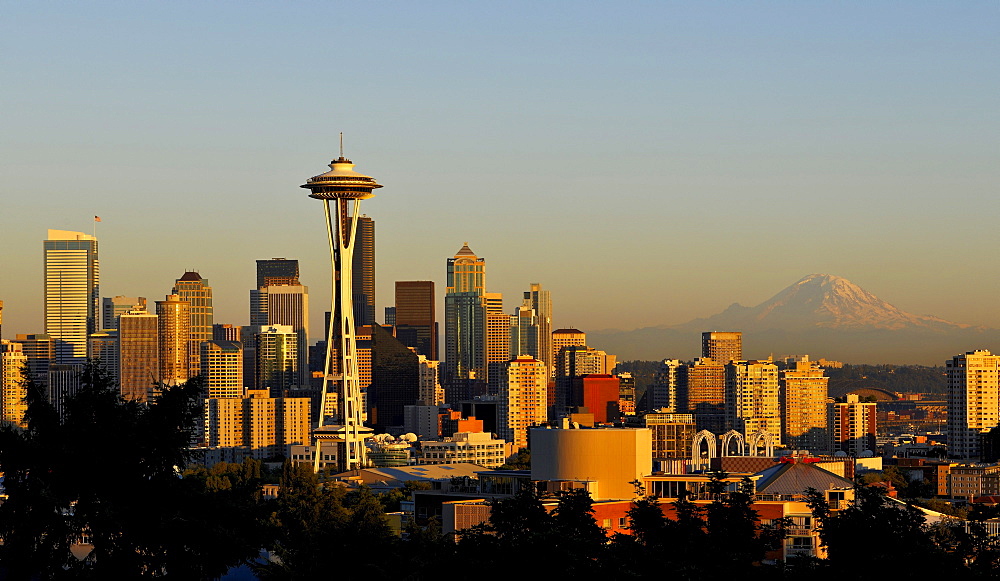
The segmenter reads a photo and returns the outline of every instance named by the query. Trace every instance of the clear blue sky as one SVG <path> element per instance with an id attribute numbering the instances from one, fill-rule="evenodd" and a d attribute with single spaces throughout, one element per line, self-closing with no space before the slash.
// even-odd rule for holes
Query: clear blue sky
<path id="1" fill-rule="evenodd" d="M 540 282 L 553 293 L 555 324 L 593 330 L 675 323 L 716 313 L 732 302 L 754 305 L 810 272 L 842 275 L 903 309 L 971 324 L 1000 326 L 997 185 L 1000 181 L 1000 15 L 997 2 L 519 2 L 482 3 L 176 2 L 11 2 L 0 20 L 0 300 L 6 300 L 3 333 L 41 332 L 42 242 L 48 228 L 90 231 L 92 215 L 101 215 L 102 295 L 140 295 L 159 300 L 186 269 L 198 269 L 216 288 L 216 321 L 245 324 L 255 258 L 300 258 L 317 326 L 328 299 L 330 273 L 320 204 L 297 187 L 335 157 L 339 130 L 358 169 L 386 185 L 364 208 L 377 222 L 378 311 L 391 302 L 393 280 L 432 279 L 443 293 L 445 262 L 465 241 L 487 261 L 489 290 L 502 292 L 509 311 L 530 282 Z"/>

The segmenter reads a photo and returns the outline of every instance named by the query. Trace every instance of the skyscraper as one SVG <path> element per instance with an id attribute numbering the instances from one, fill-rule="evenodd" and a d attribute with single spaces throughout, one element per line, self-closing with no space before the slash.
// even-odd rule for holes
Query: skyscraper
<path id="1" fill-rule="evenodd" d="M 26 427 L 24 417 L 27 410 L 27 405 L 25 401 L 27 390 L 24 378 L 24 373 L 27 367 L 27 358 L 20 343 L 0 340 L 0 426 L 11 425 Z"/>
<path id="2" fill-rule="evenodd" d="M 704 332 L 702 335 L 702 357 L 711 359 L 724 365 L 734 361 L 740 361 L 743 359 L 742 354 L 742 332 Z"/>
<path id="3" fill-rule="evenodd" d="M 698 430 L 707 430 L 717 434 L 724 432 L 726 428 L 726 366 L 709 358 L 698 358 L 692 364 L 687 366 L 686 375 L 686 385 L 684 390 L 687 409 L 685 411 L 694 415 Z"/>
<path id="4" fill-rule="evenodd" d="M 357 218 L 356 235 L 356 246 L 353 256 L 353 301 L 355 326 L 375 325 L 375 221 L 369 217 L 363 215 Z"/>
<path id="5" fill-rule="evenodd" d="M 446 381 L 475 379 L 485 380 L 485 343 L 486 307 L 483 297 L 486 291 L 485 259 L 477 257 L 466 243 L 447 263 L 447 285 L 445 297 L 445 359 Z"/>
<path id="6" fill-rule="evenodd" d="M 513 358 L 510 352 L 511 333 L 510 316 L 503 311 L 502 293 L 483 293 L 482 298 L 485 309 L 484 358 L 484 368 L 477 372 L 477 378 L 490 384 L 492 394 L 499 388 L 499 383 L 506 374 L 504 365 Z"/>
<path id="7" fill-rule="evenodd" d="M 119 379 L 122 398 L 143 402 L 150 401 L 156 394 L 155 389 L 159 381 L 159 360 L 157 315 L 138 310 L 127 312 L 119 316 Z"/>
<path id="8" fill-rule="evenodd" d="M 574 328 L 555 329 L 552 333 L 553 374 L 555 374 L 560 351 L 563 347 L 572 346 L 586 346 L 586 335 L 584 332 Z"/>
<path id="9" fill-rule="evenodd" d="M 499 393 L 498 428 L 498 436 L 514 444 L 515 449 L 528 447 L 527 432 L 529 427 L 544 423 L 546 419 L 546 388 L 549 377 L 544 362 L 530 357 L 519 357 L 506 364 L 506 374 Z"/>
<path id="10" fill-rule="evenodd" d="M 159 358 L 159 381 L 167 385 L 175 385 L 186 381 L 190 378 L 189 365 L 189 349 L 191 333 L 191 305 L 188 301 L 182 300 L 175 294 L 165 296 L 165 300 L 156 302 L 156 308 L 158 335 Z"/>
<path id="11" fill-rule="evenodd" d="M 300 383 L 298 335 L 292 327 L 287 325 L 270 325 L 263 327 L 250 327 L 250 336 L 245 339 L 255 345 L 252 351 L 255 362 L 254 387 L 258 390 L 268 390 L 270 397 L 285 397 L 286 393 Z M 245 350 L 244 357 L 248 356 Z"/>
<path id="12" fill-rule="evenodd" d="M 646 395 L 648 411 L 658 411 L 671 414 L 687 412 L 686 390 L 687 384 L 687 366 L 675 359 L 663 359 L 654 377 L 653 381 L 647 389 Z"/>
<path id="13" fill-rule="evenodd" d="M 243 377 L 243 360 L 242 347 L 239 342 L 223 341 L 207 341 L 200 345 L 201 366 L 203 376 L 205 380 L 206 399 L 242 398 L 244 392 Z"/>
<path id="14" fill-rule="evenodd" d="M 540 328 L 538 318 L 527 292 L 521 305 L 516 308 L 510 319 L 510 358 L 513 359 L 520 355 L 528 355 L 544 361 L 541 355 Z"/>
<path id="15" fill-rule="evenodd" d="M 539 353 L 536 357 L 544 362 L 550 370 L 550 376 L 553 372 L 554 364 L 554 358 L 552 338 L 552 304 L 550 291 L 542 289 L 542 285 L 538 283 L 532 283 L 529 290 L 524 293 L 525 302 L 534 310 L 539 331 Z"/>
<path id="16" fill-rule="evenodd" d="M 828 380 L 818 363 L 805 358 L 795 362 L 794 369 L 781 370 L 779 381 L 783 431 L 783 443 L 790 448 L 795 449 L 808 450 L 815 453 L 827 451 L 830 443 L 827 418 Z"/>
<path id="17" fill-rule="evenodd" d="M 947 432 L 949 457 L 960 459 L 978 459 L 981 455 L 980 436 L 1000 424 L 1000 355 L 995 355 L 986 350 L 974 350 L 954 357 L 946 363 L 948 382 L 948 403 Z"/>
<path id="18" fill-rule="evenodd" d="M 435 290 L 433 281 L 395 281 L 395 318 L 393 324 L 397 329 L 397 338 L 407 346 L 415 348 L 419 354 L 425 355 L 430 360 L 438 360 L 438 345 L 437 340 L 438 330 L 435 312 Z"/>
<path id="19" fill-rule="evenodd" d="M 299 285 L 299 267 L 298 260 L 294 259 L 278 258 L 273 258 L 269 260 L 256 260 L 256 288 L 274 285 Z"/>
<path id="20" fill-rule="evenodd" d="M 122 314 L 131 310 L 141 310 L 143 311 L 147 309 L 147 301 L 145 297 L 137 297 L 116 296 L 102 298 L 102 322 L 99 330 L 118 329 L 118 317 Z"/>
<path id="21" fill-rule="evenodd" d="M 98 366 L 106 372 L 113 385 L 119 385 L 119 376 L 120 364 L 119 357 L 120 353 L 119 348 L 118 332 L 117 329 L 106 329 L 99 332 L 91 334 L 89 338 L 91 356 Z"/>
<path id="22" fill-rule="evenodd" d="M 778 368 L 770 361 L 752 361 L 734 361 L 726 366 L 726 418 L 729 429 L 735 429 L 748 438 L 758 431 L 770 434 L 774 445 L 780 444 L 781 428 L 781 419 L 778 390 Z"/>
<path id="23" fill-rule="evenodd" d="M 381 187 L 374 179 L 354 171 L 354 164 L 342 155 L 330 163 L 330 171 L 310 178 L 302 187 L 310 190 L 310 197 L 322 200 L 324 205 L 332 270 L 331 322 L 326 339 L 328 347 L 324 370 L 320 409 L 325 411 L 329 385 L 334 383 L 339 401 L 337 424 L 326 430 L 335 434 L 340 448 L 337 453 L 338 467 L 344 470 L 357 469 L 367 464 L 363 435 L 361 391 L 358 384 L 356 354 L 354 310 L 353 269 L 361 200 L 374 196 L 374 190 Z M 321 447 L 318 438 L 315 446 L 314 469 L 319 469 Z M 317 432 L 323 432 L 325 420 L 321 413 Z M 331 355 L 337 353 L 335 362 Z M 331 200 L 335 206 L 331 212 Z"/>
<path id="24" fill-rule="evenodd" d="M 308 359 L 308 344 L 309 314 L 308 287 L 301 285 L 289 285 L 275 286 L 265 286 L 267 297 L 267 325 L 284 325 L 291 326 L 298 336 L 298 364 L 299 374 L 298 385 L 304 386 L 309 384 Z"/>
<path id="25" fill-rule="evenodd" d="M 877 417 L 876 402 L 861 403 L 858 394 L 846 394 L 846 401 L 829 404 L 829 432 L 831 439 L 830 450 L 835 453 L 841 451 L 851 456 L 860 456 L 864 451 L 876 451 Z"/>
<path id="26" fill-rule="evenodd" d="M 81 363 L 87 356 L 87 338 L 90 333 L 96 332 L 99 321 L 99 268 L 97 239 L 84 233 L 58 230 L 48 230 L 48 239 L 44 241 L 44 310 L 45 332 L 55 340 L 57 363 Z"/>
<path id="27" fill-rule="evenodd" d="M 180 299 L 190 303 L 191 318 L 190 335 L 187 349 L 189 361 L 189 375 L 193 377 L 200 372 L 200 342 L 213 340 L 213 332 L 214 314 L 212 288 L 207 279 L 202 278 L 200 274 L 192 271 L 188 271 L 175 281 L 172 293 L 178 295 Z"/>

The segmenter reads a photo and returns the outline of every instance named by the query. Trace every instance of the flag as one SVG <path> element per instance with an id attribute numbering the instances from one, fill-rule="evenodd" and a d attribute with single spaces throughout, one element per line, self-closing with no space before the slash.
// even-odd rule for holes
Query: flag
<path id="1" fill-rule="evenodd" d="M 100 222 L 102 221 L 100 217 L 95 215 L 94 217 L 94 221 L 96 222 Z"/>

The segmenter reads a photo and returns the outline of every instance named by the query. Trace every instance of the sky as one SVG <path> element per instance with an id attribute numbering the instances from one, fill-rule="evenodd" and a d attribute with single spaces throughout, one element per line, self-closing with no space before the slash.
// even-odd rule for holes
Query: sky
<path id="1" fill-rule="evenodd" d="M 552 290 L 555 327 L 626 329 L 683 322 L 717 313 L 733 302 L 754 306 L 811 272 L 841 275 L 904 310 L 969 324 L 1000 327 L 997 186 L 1000 181 L 1000 9 L 995 2 L 501 2 L 93 2 L 7 2 L 0 27 L 0 299 L 5 301 L 2 335 L 42 332 L 42 244 L 48 228 L 92 232 L 92 216 L 100 215 L 101 294 L 162 298 L 185 270 L 198 270 L 215 288 L 215 322 L 246 324 L 256 258 L 297 257 L 310 292 L 313 329 L 319 329 L 329 298 L 330 269 L 321 204 L 298 187 L 336 157 L 341 130 L 347 157 L 385 186 L 361 208 L 376 221 L 377 313 L 392 302 L 394 280 L 435 280 L 442 309 L 446 259 L 466 243 L 487 262 L 487 285 L 512 311 L 531 282 Z"/>

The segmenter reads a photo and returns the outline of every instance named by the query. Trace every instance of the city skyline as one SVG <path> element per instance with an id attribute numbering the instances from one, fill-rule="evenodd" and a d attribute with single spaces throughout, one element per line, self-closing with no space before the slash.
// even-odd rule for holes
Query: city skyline
<path id="1" fill-rule="evenodd" d="M 786 5 L 652 6 L 592 15 L 544 7 L 484 8 L 337 8 L 357 20 L 377 19 L 398 35 L 378 35 L 384 47 L 367 51 L 340 40 L 311 38 L 301 46 L 286 41 L 304 23 L 334 10 L 314 3 L 292 8 L 257 6 L 237 14 L 220 7 L 201 8 L 198 23 L 187 18 L 194 7 L 67 7 L 60 15 L 35 6 L 15 6 L 1 30 L 19 56 L 1 65 L 10 83 L 3 158 L 5 209 L 0 215 L 0 242 L 9 250 L 0 287 L 6 334 L 42 332 L 42 269 L 36 249 L 47 228 L 89 232 L 96 213 L 101 251 L 101 296 L 165 296 L 178 276 L 193 270 L 212 281 L 218 323 L 244 324 L 254 260 L 283 255 L 301 260 L 303 281 L 317 297 L 327 294 L 323 230 L 292 184 L 314 166 L 317 155 L 334 157 L 336 131 L 346 131 L 346 151 L 399 194 L 367 203 L 365 212 L 379 224 L 376 317 L 391 303 L 396 280 L 430 280 L 445 288 L 442 261 L 465 241 L 490 262 L 490 291 L 506 295 L 508 312 L 529 282 L 541 282 L 558 304 L 553 325 L 590 331 L 681 323 L 720 312 L 731 303 L 757 304 L 789 281 L 815 271 L 845 276 L 906 311 L 1000 328 L 1000 311 L 986 308 L 1000 279 L 996 265 L 962 258 L 994 245 L 992 184 L 997 182 L 998 119 L 993 112 L 996 9 L 974 1 L 954 10 L 930 3 L 842 8 Z M 324 68 L 333 53 L 379 91 L 343 95 L 334 114 L 322 91 L 302 92 L 299 79 Z M 240 58 L 226 51 L 236 35 L 259 29 L 272 32 L 258 44 L 240 43 Z M 57 172 L 74 175 L 72 192 L 39 177 Z M 588 243 L 579 233 L 604 230 L 602 245 Z M 122 38 L 100 32 L 120 23 L 130 24 Z M 329 129 L 303 136 L 305 119 Z M 589 48 L 597 31 L 607 36 L 603 50 Z M 65 82 L 88 88 L 67 100 Z M 230 244 L 234 232 L 267 232 Z M 311 328 L 322 329 L 322 309 L 313 309 Z M 416 21 L 430 25 L 418 35 L 407 31 Z M 217 36 L 201 39 L 201 26 L 211 26 Z"/>

